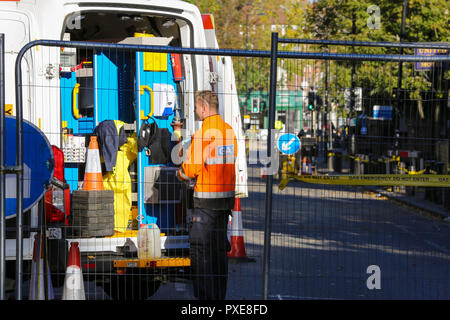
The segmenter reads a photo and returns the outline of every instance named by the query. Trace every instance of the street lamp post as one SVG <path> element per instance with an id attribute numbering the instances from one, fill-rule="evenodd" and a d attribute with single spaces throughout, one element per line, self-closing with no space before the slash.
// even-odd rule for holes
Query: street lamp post
<path id="1" fill-rule="evenodd" d="M 245 110 L 248 108 L 249 104 L 250 95 L 249 88 L 249 62 L 248 57 L 245 57 L 245 90 L 246 94 L 245 105 Z M 249 17 L 254 14 L 252 14 L 248 12 L 246 14 L 246 19 L 245 40 L 245 47 L 248 52 L 249 49 Z M 253 15 L 257 16 L 262 16 L 267 15 L 264 13 L 258 13 Z"/>
<path id="2" fill-rule="evenodd" d="M 246 32 L 245 45 L 247 52 L 249 48 L 249 38 L 248 40 L 249 32 L 248 28 L 249 20 L 249 15 L 247 12 L 246 17 Z M 248 57 L 245 57 L 246 67 L 246 91 L 247 101 L 246 101 L 248 104 L 248 73 L 249 69 L 248 64 Z"/>
<path id="3" fill-rule="evenodd" d="M 401 90 L 402 84 L 403 66 L 402 62 L 399 62 L 398 79 L 396 96 L 398 112 L 396 119 L 396 130 L 400 130 L 400 119 L 401 115 L 404 111 L 404 98 L 399 96 L 403 95 L 403 91 Z M 406 13 L 408 4 L 408 0 L 403 0 L 402 17 L 401 23 L 400 40 L 401 43 L 404 39 L 405 33 L 405 27 Z M 400 48 L 400 55 L 404 54 L 403 53 L 403 48 Z"/>

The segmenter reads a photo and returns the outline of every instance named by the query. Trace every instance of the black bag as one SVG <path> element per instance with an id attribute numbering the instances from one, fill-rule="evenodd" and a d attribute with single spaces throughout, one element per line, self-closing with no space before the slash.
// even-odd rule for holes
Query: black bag
<path id="1" fill-rule="evenodd" d="M 141 152 L 146 146 L 148 150 L 145 152 L 150 159 L 150 164 L 166 164 L 170 162 L 171 144 L 171 134 L 167 128 L 159 128 L 155 122 L 150 123 L 144 122 L 141 127 L 139 132 L 138 143 L 138 152 Z"/>

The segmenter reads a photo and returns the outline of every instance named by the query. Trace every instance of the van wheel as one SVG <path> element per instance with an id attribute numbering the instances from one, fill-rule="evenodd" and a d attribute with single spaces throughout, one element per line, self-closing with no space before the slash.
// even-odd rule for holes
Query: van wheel
<path id="1" fill-rule="evenodd" d="M 154 295 L 159 288 L 161 282 L 151 277 L 132 275 L 118 275 L 111 277 L 110 282 L 103 282 L 102 286 L 106 294 L 110 296 L 114 300 L 144 300 Z"/>

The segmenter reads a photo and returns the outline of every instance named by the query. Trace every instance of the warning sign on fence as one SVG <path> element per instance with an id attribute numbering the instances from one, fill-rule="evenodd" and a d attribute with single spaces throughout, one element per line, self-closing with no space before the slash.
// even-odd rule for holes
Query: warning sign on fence
<path id="1" fill-rule="evenodd" d="M 443 49 L 423 48 L 416 48 L 415 51 L 415 55 L 424 56 L 446 55 L 448 54 L 448 50 L 447 49 Z M 418 71 L 427 71 L 432 70 L 433 66 L 434 66 L 434 62 L 416 62 L 415 65 L 415 70 Z"/>

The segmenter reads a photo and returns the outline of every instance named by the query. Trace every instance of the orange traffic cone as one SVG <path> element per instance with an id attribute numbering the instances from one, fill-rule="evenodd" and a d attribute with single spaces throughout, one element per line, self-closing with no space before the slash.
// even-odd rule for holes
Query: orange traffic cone
<path id="1" fill-rule="evenodd" d="M 241 207 L 240 198 L 235 198 L 235 206 L 232 213 L 231 229 L 230 238 L 231 250 L 227 253 L 229 258 L 234 258 L 247 259 L 244 243 L 243 228 L 241 213 Z"/>
<path id="2" fill-rule="evenodd" d="M 32 268 L 29 291 L 29 300 L 45 300 L 46 298 L 45 292 L 44 273 L 44 252 L 42 244 L 42 236 L 38 240 L 38 236 L 36 233 L 34 241 L 34 247 L 33 251 Z M 54 295 L 49 266 L 47 264 L 47 299 L 50 300 L 54 299 Z M 39 261 L 38 260 L 38 251 L 40 256 Z"/>
<path id="3" fill-rule="evenodd" d="M 83 190 L 104 190 L 103 182 L 103 178 L 101 168 L 99 150 L 98 144 L 96 136 L 91 136 L 90 141 L 89 147 L 87 153 L 86 165 L 84 179 Z"/>
<path id="4" fill-rule="evenodd" d="M 65 280 L 64 284 L 62 300 L 86 300 L 85 296 L 84 285 L 81 267 L 80 259 L 80 251 L 78 246 L 78 242 L 71 242 L 71 243 L 67 265 Z"/>

